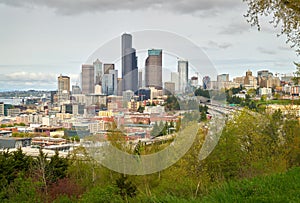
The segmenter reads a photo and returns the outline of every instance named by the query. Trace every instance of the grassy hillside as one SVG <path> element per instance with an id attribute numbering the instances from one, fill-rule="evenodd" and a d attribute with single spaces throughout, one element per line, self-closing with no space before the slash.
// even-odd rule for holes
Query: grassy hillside
<path id="1" fill-rule="evenodd" d="M 219 188 L 212 191 L 209 196 L 204 197 L 201 202 L 300 202 L 300 168 L 294 168 L 285 173 L 278 174 L 262 177 L 257 177 L 252 179 L 240 181 L 232 181 L 224 184 Z"/>

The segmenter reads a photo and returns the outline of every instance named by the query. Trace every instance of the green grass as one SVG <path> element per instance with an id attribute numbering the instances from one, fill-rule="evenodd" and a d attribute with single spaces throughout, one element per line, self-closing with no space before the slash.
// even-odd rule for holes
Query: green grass
<path id="1" fill-rule="evenodd" d="M 129 202 L 155 203 L 192 203 L 205 202 L 214 203 L 219 202 L 224 203 L 243 202 L 255 203 L 274 202 L 279 203 L 284 202 L 293 202 L 297 203 L 300 202 L 300 168 L 299 167 L 288 170 L 286 173 L 277 174 L 238 181 L 230 181 L 221 185 L 220 187 L 212 189 L 207 196 L 194 198 L 193 197 L 187 198 L 176 196 L 176 194 L 168 194 L 166 190 L 164 195 L 158 194 L 150 197 L 140 196 L 132 199 L 128 198 Z M 80 201 L 73 200 L 66 197 L 60 197 L 54 202 L 61 202 L 65 203 L 70 202 L 126 202 L 118 197 L 117 199 L 113 192 L 104 188 L 93 188 L 96 190 L 91 191 L 91 195 L 83 195 Z"/>
<path id="2" fill-rule="evenodd" d="M 252 179 L 239 181 L 231 181 L 224 184 L 219 188 L 214 189 L 209 195 L 204 197 L 201 202 L 252 202 L 300 202 L 300 168 L 294 168 L 285 173 L 279 174 L 262 177 L 257 177 Z"/>

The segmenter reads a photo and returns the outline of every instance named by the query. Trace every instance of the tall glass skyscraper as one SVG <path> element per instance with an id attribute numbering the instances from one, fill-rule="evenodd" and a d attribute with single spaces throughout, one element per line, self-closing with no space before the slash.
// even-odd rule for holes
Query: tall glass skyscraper
<path id="1" fill-rule="evenodd" d="M 94 65 L 95 73 L 95 85 L 102 85 L 102 77 L 103 73 L 102 62 L 98 59 L 92 64 Z"/>
<path id="2" fill-rule="evenodd" d="M 145 66 L 145 86 L 148 87 L 154 87 L 157 89 L 162 89 L 163 85 L 162 84 L 162 50 L 160 49 L 150 49 L 152 50 L 148 50 L 148 58 L 146 59 Z"/>
<path id="3" fill-rule="evenodd" d="M 117 75 L 118 77 L 118 71 L 116 70 L 109 70 L 109 73 L 103 75 L 102 90 L 103 93 L 109 95 L 117 95 L 117 86 L 118 80 Z"/>
<path id="4" fill-rule="evenodd" d="M 123 91 L 130 90 L 134 92 L 139 89 L 138 88 L 138 71 L 137 62 L 136 51 L 132 46 L 132 36 L 129 34 L 126 34 L 126 33 L 122 35 L 122 81 L 122 85 Z"/>

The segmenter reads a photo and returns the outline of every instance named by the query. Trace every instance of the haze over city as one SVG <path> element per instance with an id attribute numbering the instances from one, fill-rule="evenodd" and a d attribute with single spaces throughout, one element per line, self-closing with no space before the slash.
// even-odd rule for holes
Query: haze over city
<path id="1" fill-rule="evenodd" d="M 219 74 L 228 73 L 231 78 L 244 75 L 249 68 L 255 75 L 258 70 L 268 69 L 274 73 L 278 72 L 284 74 L 293 72 L 295 68 L 293 62 L 297 59 L 294 51 L 285 42 L 285 36 L 277 37 L 278 29 L 274 29 L 269 23 L 269 19 L 263 19 L 262 24 L 262 29 L 259 33 L 255 27 L 251 27 L 243 16 L 246 12 L 246 5 L 238 1 L 225 1 L 215 0 L 213 1 L 181 1 L 177 3 L 170 1 L 150 1 L 141 1 L 130 3 L 121 3 L 113 1 L 89 1 L 83 4 L 77 2 L 61 1 L 40 1 L 36 2 L 28 1 L 0 1 L 0 24 L 2 28 L 0 42 L 0 91 L 9 90 L 19 90 L 36 89 L 53 90 L 57 88 L 57 77 L 61 74 L 70 76 L 72 85 L 79 81 L 79 74 L 82 66 L 93 52 L 104 44 L 126 32 L 131 33 L 144 30 L 161 30 L 173 33 L 190 40 L 204 51 L 214 65 Z M 139 69 L 145 63 L 145 55 L 137 52 Z M 116 64 L 116 68 L 120 71 L 121 67 Z M 120 54 L 120 49 L 115 51 Z M 176 69 L 176 61 L 173 68 Z"/>

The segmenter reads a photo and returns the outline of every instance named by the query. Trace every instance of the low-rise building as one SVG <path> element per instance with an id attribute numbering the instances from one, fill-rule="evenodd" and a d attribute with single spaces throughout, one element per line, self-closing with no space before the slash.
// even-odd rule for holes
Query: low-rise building
<path id="1" fill-rule="evenodd" d="M 165 109 L 164 106 L 145 106 L 145 108 L 144 113 L 155 114 L 161 114 L 165 113 Z"/>
<path id="2" fill-rule="evenodd" d="M 45 146 L 56 145 L 60 145 L 65 144 L 67 143 L 66 139 L 60 138 L 44 137 L 33 137 L 31 141 L 33 145 Z"/>
<path id="3" fill-rule="evenodd" d="M 22 138 L 6 137 L 0 137 L 0 149 L 11 149 L 16 148 L 27 147 L 31 145 L 31 138 Z"/>
<path id="4" fill-rule="evenodd" d="M 2 131 L 1 129 L 0 133 L 0 137 L 11 137 L 12 135 L 12 131 Z"/>
<path id="5" fill-rule="evenodd" d="M 261 96 L 265 95 L 270 96 L 272 95 L 272 89 L 270 88 L 262 87 L 264 88 L 259 88 L 259 95 Z"/>
<path id="6" fill-rule="evenodd" d="M 296 86 L 292 86 L 291 89 L 291 95 L 294 96 L 300 96 L 300 85 L 294 85 Z"/>

